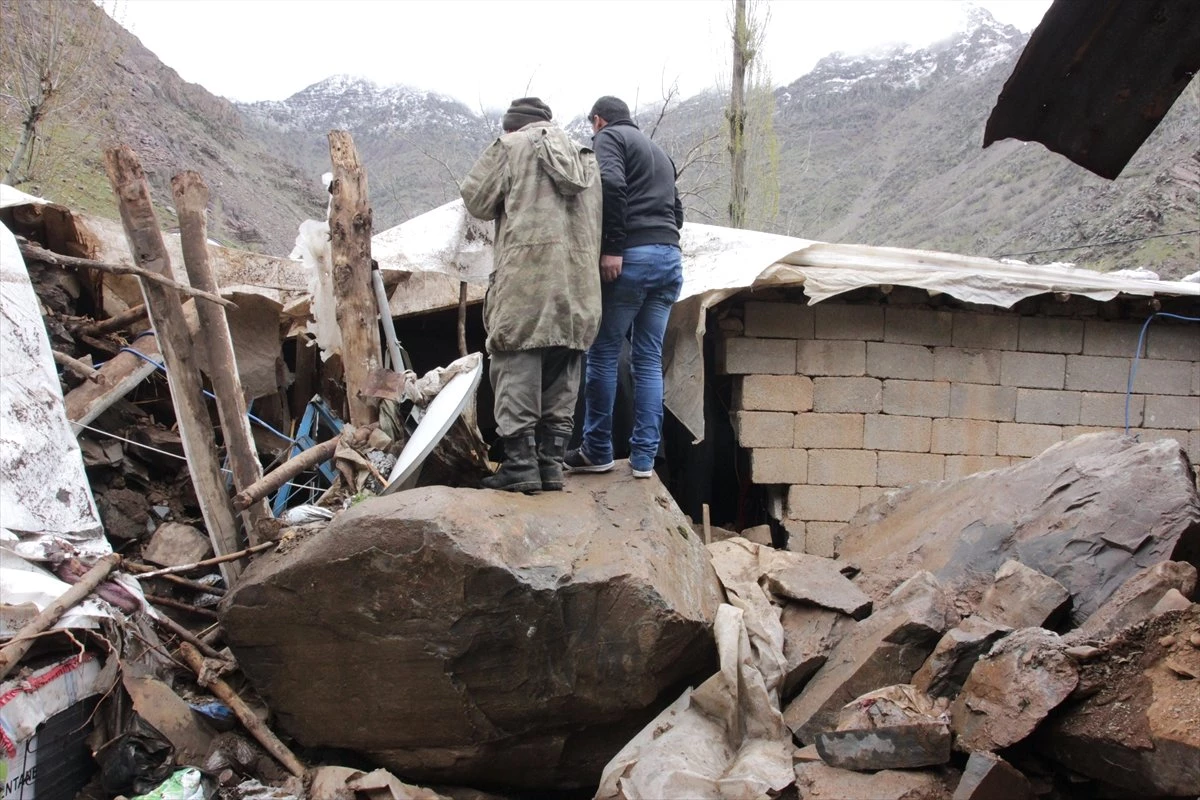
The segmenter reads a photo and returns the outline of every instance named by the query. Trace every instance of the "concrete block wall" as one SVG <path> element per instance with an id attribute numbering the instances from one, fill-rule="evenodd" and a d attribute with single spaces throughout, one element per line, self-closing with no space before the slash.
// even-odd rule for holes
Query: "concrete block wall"
<path id="1" fill-rule="evenodd" d="M 798 302 L 747 299 L 742 306 L 742 325 L 723 329 L 717 352 L 717 370 L 734 378 L 733 425 L 739 446 L 747 451 L 752 483 L 786 486 L 785 526 L 807 551 L 832 557 L 837 533 L 858 510 L 894 488 L 922 481 L 939 481 L 1006 466 L 1039 454 L 1050 445 L 1086 432 L 1124 429 L 1127 412 L 1131 431 L 1143 439 L 1174 438 L 1200 459 L 1200 324 L 1151 324 L 1130 397 L 1125 400 L 1129 371 L 1141 329 L 1140 321 L 1024 314 L 1000 310 L 948 310 L 920 304 L 889 305 L 824 302 L 811 307 Z"/>

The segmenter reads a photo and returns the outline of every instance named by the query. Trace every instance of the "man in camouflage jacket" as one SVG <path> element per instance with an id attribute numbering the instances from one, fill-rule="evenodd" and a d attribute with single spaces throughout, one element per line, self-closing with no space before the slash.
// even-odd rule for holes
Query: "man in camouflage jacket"
<path id="1" fill-rule="evenodd" d="M 483 307 L 497 430 L 504 443 L 505 460 L 499 472 L 483 481 L 488 488 L 525 492 L 562 489 L 562 461 L 572 429 L 583 354 L 597 334 L 601 310 L 599 264 L 602 196 L 596 156 L 551 122 L 551 109 L 537 97 L 516 99 L 503 118 L 504 133 L 481 155 L 459 187 L 467 211 L 481 220 L 495 220 L 494 268 Z"/>

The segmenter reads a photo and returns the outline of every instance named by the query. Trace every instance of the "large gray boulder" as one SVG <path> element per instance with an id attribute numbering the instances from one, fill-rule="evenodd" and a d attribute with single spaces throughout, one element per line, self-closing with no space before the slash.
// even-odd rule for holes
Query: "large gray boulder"
<path id="1" fill-rule="evenodd" d="M 724 596 L 702 543 L 659 481 L 609 475 L 567 480 L 567 491 L 534 496 L 434 486 L 363 501 L 289 552 L 261 559 L 248 569 L 222 606 L 222 625 L 242 669 L 276 714 L 278 727 L 303 745 L 358 751 L 411 782 L 554 788 L 595 785 L 607 760 L 690 681 L 709 675 L 717 663 L 710 624 Z"/>
<path id="2" fill-rule="evenodd" d="M 1005 561 L 1014 560 L 1058 581 L 1072 595 L 1070 626 L 1086 619 L 1128 579 L 1142 569 L 1170 559 L 1200 565 L 1200 501 L 1188 458 L 1177 442 L 1168 439 L 1142 443 L 1116 433 L 1092 433 L 1054 445 L 1035 458 L 1016 465 L 951 481 L 915 485 L 888 495 L 858 514 L 839 538 L 838 556 L 860 567 L 859 586 L 877 601 L 917 570 L 931 570 L 947 589 L 970 605 L 978 604 L 997 570 Z"/>

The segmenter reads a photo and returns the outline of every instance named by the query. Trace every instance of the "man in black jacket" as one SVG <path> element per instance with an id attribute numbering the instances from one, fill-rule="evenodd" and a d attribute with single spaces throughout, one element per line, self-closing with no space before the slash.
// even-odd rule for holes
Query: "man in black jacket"
<path id="1" fill-rule="evenodd" d="M 605 472 L 613 468 L 612 416 L 616 390 L 618 357 L 625 337 L 630 339 L 634 394 L 634 421 L 630 444 L 630 463 L 634 477 L 649 478 L 660 441 L 663 416 L 662 348 L 669 313 L 683 286 L 679 234 L 683 219 L 674 164 L 664 151 L 637 128 L 624 101 L 608 95 L 597 100 L 588 116 L 594 131 L 593 146 L 599 162 L 603 195 L 603 215 L 600 264 L 602 308 L 600 331 L 588 352 L 584 394 L 585 410 L 581 446 L 567 454 L 566 465 L 575 472 Z"/>

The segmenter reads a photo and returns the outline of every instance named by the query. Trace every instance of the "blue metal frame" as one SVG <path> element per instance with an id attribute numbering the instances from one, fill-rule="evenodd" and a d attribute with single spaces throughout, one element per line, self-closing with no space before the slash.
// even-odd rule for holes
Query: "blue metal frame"
<path id="1" fill-rule="evenodd" d="M 288 459 L 293 458 L 318 443 L 315 437 L 318 433 L 320 423 L 323 422 L 336 433 L 342 432 L 344 423 L 338 419 L 320 395 L 314 395 L 308 405 L 297 429 L 293 444 L 289 450 Z M 293 488 L 290 483 L 285 483 L 276 494 L 272 506 L 272 514 L 278 518 L 285 510 Z M 318 471 L 332 484 L 337 475 L 330 460 L 317 466 Z"/>

